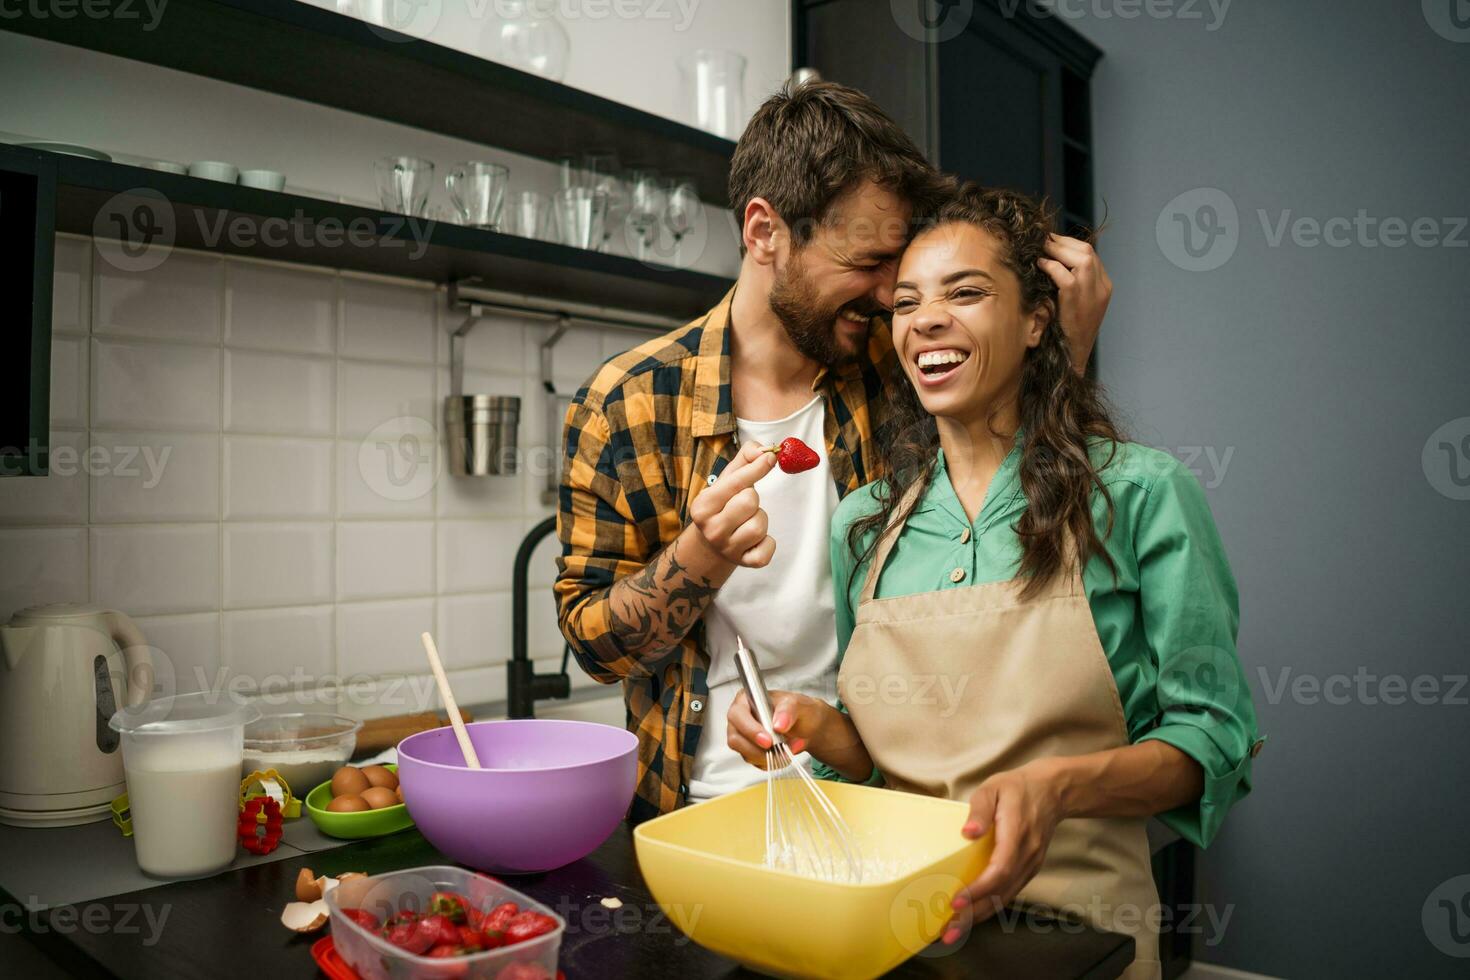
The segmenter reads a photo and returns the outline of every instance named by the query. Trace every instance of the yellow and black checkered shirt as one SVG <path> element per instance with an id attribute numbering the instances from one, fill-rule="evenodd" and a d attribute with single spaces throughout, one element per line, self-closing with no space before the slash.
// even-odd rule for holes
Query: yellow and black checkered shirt
<path id="1" fill-rule="evenodd" d="M 730 383 L 729 324 L 733 289 L 715 308 L 690 324 L 609 359 L 574 396 L 565 423 L 565 460 L 560 491 L 558 528 L 562 549 L 555 586 L 561 629 L 582 668 L 599 682 L 623 684 L 628 726 L 639 738 L 637 791 L 630 815 L 635 822 L 673 810 L 685 802 L 708 693 L 708 659 L 702 622 L 667 656 L 651 665 L 624 651 L 611 635 L 607 593 L 614 582 L 642 567 L 685 528 L 693 496 L 714 480 L 737 452 Z M 879 464 L 872 435 L 882 411 L 880 393 L 893 356 L 888 330 L 876 320 L 866 356 L 820 372 L 812 387 L 826 402 L 825 443 L 839 497 L 876 478 Z"/>

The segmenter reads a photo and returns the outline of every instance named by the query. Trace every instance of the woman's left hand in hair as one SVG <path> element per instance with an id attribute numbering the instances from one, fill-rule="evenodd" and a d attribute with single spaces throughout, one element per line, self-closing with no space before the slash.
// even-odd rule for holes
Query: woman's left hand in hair
<path id="1" fill-rule="evenodd" d="M 1076 238 L 1051 234 L 1045 247 L 1046 257 L 1038 259 L 1038 264 L 1057 284 L 1059 291 L 1059 322 L 1067 337 L 1075 369 L 1081 374 L 1085 370 L 1110 301 L 1113 286 L 1101 260 L 1091 244 Z"/>
<path id="2" fill-rule="evenodd" d="M 956 942 L 972 922 L 983 922 L 1011 903 L 1042 866 L 1056 828 L 1064 815 L 1061 794 L 1042 766 L 1028 765 L 989 777 L 971 795 L 969 817 L 961 832 L 968 838 L 977 839 L 994 829 L 994 849 L 986 869 L 969 885 L 958 892 L 953 903 L 956 912 L 942 936 L 945 943 Z"/>

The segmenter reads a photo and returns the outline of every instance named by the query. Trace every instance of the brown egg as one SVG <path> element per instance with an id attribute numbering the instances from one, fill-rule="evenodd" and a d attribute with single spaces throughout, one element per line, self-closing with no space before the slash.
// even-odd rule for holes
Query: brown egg
<path id="1" fill-rule="evenodd" d="M 361 768 L 361 773 L 368 781 L 371 786 L 377 787 L 381 786 L 396 790 L 399 784 L 398 778 L 394 772 L 380 765 L 373 765 Z"/>
<path id="2" fill-rule="evenodd" d="M 397 798 L 400 803 L 404 802 L 402 786 L 401 785 L 395 790 Z"/>
<path id="3" fill-rule="evenodd" d="M 361 793 L 361 798 L 374 810 L 396 805 L 399 803 L 394 790 L 381 786 L 373 786 Z"/>
<path id="4" fill-rule="evenodd" d="M 333 799 L 326 808 L 328 812 L 343 813 L 368 811 L 373 808 L 362 796 L 354 795 L 343 795 Z"/>
<path id="5" fill-rule="evenodd" d="M 334 773 L 331 783 L 331 791 L 334 798 L 342 796 L 354 796 L 359 795 L 372 784 L 361 771 L 355 767 L 343 766 Z"/>

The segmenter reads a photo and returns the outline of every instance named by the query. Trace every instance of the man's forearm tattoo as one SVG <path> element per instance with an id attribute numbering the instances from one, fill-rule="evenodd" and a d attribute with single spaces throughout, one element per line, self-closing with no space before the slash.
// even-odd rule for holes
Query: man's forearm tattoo
<path id="1" fill-rule="evenodd" d="M 674 648 L 696 624 L 718 589 L 707 577 L 693 575 L 677 560 L 673 543 L 641 569 L 620 581 L 613 589 L 624 593 L 609 602 L 611 632 L 624 652 L 661 656 Z"/>

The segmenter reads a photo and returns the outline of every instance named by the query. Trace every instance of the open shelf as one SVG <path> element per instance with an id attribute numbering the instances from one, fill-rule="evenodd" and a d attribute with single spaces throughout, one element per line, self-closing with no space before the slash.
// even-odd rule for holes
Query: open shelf
<path id="1" fill-rule="evenodd" d="M 408 218 L 373 209 L 57 154 L 0 146 L 0 168 L 23 161 L 55 174 L 57 231 L 116 238 L 116 214 L 130 221 L 137 203 L 151 207 L 144 217 L 150 225 L 163 212 L 164 226 L 172 222 L 173 246 L 441 282 L 478 278 L 497 290 L 688 319 L 707 311 L 732 286 L 732 280 L 705 273 L 653 265 L 628 258 L 451 224 Z M 161 194 L 164 201 L 136 194 L 140 191 Z M 120 193 L 126 206 L 108 205 Z"/>
<path id="2" fill-rule="evenodd" d="M 704 201 L 724 206 L 733 141 L 555 82 L 295 0 L 169 0 L 166 10 L 148 30 L 107 17 L 77 16 L 64 18 L 32 5 L 19 5 L 13 17 L 0 18 L 1 29 L 205 76 L 545 159 L 592 149 L 613 149 L 625 166 L 650 165 L 666 173 L 690 175 Z"/>

